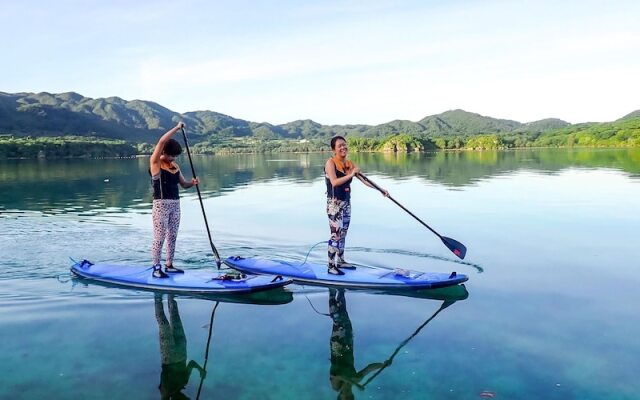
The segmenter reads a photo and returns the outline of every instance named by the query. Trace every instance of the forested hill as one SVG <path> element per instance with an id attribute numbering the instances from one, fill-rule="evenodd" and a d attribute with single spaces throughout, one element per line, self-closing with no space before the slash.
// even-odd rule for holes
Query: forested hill
<path id="1" fill-rule="evenodd" d="M 245 137 L 259 139 L 301 139 L 326 138 L 338 134 L 374 138 L 397 134 L 406 134 L 425 137 L 486 134 L 490 133 L 543 132 L 571 125 L 561 120 L 549 119 L 525 124 L 515 121 L 492 118 L 460 110 L 454 110 L 426 117 L 419 121 L 396 120 L 380 125 L 325 125 L 309 120 L 300 120 L 278 125 L 248 121 L 211 111 L 197 111 L 180 114 L 154 102 L 137 100 L 128 101 L 117 97 L 92 99 L 73 92 L 56 94 L 44 93 L 0 93 L 0 134 L 35 137 L 72 135 L 124 140 L 130 142 L 153 142 L 159 134 L 170 128 L 179 120 L 185 120 L 194 142 L 213 142 L 223 139 Z"/>

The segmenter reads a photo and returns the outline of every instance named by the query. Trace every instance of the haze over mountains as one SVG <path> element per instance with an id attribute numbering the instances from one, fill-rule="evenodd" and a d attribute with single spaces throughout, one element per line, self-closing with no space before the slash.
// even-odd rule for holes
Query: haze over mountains
<path id="1" fill-rule="evenodd" d="M 423 118 L 419 121 L 396 120 L 374 126 L 361 124 L 347 125 L 325 125 L 309 120 L 299 120 L 279 125 L 247 121 L 212 111 L 196 111 L 180 114 L 151 101 L 134 100 L 129 101 L 116 97 L 92 99 L 73 92 L 56 94 L 46 93 L 0 93 L 0 134 L 9 134 L 19 136 L 55 136 L 72 135 L 119 139 L 134 142 L 154 142 L 158 136 L 181 120 L 185 121 L 194 142 L 217 138 L 250 137 L 257 139 L 298 139 L 327 138 L 337 134 L 365 137 L 376 137 L 404 133 L 414 136 L 429 137 L 491 133 L 543 132 L 572 125 L 567 122 L 553 118 L 527 123 L 488 117 L 462 110 L 453 110 Z M 620 120 L 640 117 L 640 109 L 625 116 Z"/>

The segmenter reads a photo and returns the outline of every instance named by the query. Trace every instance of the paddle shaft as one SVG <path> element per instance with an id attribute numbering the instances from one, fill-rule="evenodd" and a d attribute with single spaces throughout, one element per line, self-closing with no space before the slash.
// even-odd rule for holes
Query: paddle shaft
<path id="1" fill-rule="evenodd" d="M 464 259 L 467 250 L 465 246 L 461 243 L 455 240 L 441 235 L 410 211 L 397 201 L 390 196 L 381 188 L 376 184 L 361 173 L 357 173 L 359 177 L 389 198 L 397 205 L 410 215 L 433 233 L 439 237 L 445 246 L 451 250 L 455 255 L 461 259 Z"/>
<path id="2" fill-rule="evenodd" d="M 202 198 L 201 193 L 199 189 L 199 184 L 195 185 L 197 191 L 198 197 L 202 212 L 210 245 L 216 261 L 218 269 L 220 269 L 221 263 L 221 259 L 217 250 L 213 243 L 212 238 L 210 231 Z M 182 126 L 181 129 L 189 161 L 193 177 L 195 178 L 197 176 L 195 170 L 192 159 L 185 130 Z"/>
<path id="3" fill-rule="evenodd" d="M 206 374 L 210 342 L 212 334 L 212 327 L 215 313 L 217 308 L 219 304 L 217 301 L 212 311 L 211 317 L 210 320 L 208 337 L 205 355 L 205 360 L 203 368 Z M 196 399 L 197 400 L 199 399 L 201 391 L 203 385 L 204 377 L 202 377 L 199 386 Z"/>
<path id="4" fill-rule="evenodd" d="M 387 194 L 387 197 L 402 209 L 410 215 L 428 229 L 436 235 L 442 239 L 442 236 L 432 228 L 424 222 L 409 210 L 397 201 L 391 196 Z M 357 174 L 362 178 L 368 183 L 370 184 L 376 189 L 385 195 L 385 191 L 375 183 L 361 173 Z"/>
<path id="5" fill-rule="evenodd" d="M 454 303 L 456 301 L 445 301 L 437 311 L 429 318 L 415 330 L 413 334 L 406 339 L 399 345 L 388 359 L 386 364 L 381 368 L 365 382 L 362 386 L 363 389 L 368 384 L 384 370 L 391 363 L 394 358 L 403 347 L 412 339 L 431 321 L 444 309 Z"/>

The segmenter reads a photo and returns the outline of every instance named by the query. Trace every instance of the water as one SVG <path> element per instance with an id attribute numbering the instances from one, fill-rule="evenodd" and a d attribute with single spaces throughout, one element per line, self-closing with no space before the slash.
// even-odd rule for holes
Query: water
<path id="1" fill-rule="evenodd" d="M 0 398 L 157 398 L 176 390 L 189 397 L 240 399 L 444 399 L 502 398 L 507 399 L 639 399 L 640 393 L 636 372 L 640 367 L 639 291 L 640 151 L 587 149 L 405 155 L 357 154 L 352 157 L 372 179 L 436 230 L 467 245 L 467 259 L 459 261 L 436 237 L 376 191 L 354 182 L 353 221 L 347 241 L 347 258 L 357 263 L 440 272 L 457 271 L 471 276 L 464 288 L 406 296 L 292 285 L 274 293 L 233 298 L 174 296 L 95 285 L 69 277 L 69 257 L 130 264 L 149 263 L 151 235 L 148 159 L 96 160 L 17 160 L 0 162 L 0 337 Z M 280 155 L 195 157 L 194 164 L 201 177 L 204 202 L 215 242 L 222 255 L 258 255 L 302 261 L 314 244 L 327 238 L 322 168 L 326 155 Z M 175 264 L 186 268 L 213 268 L 214 264 L 195 191 L 183 191 L 181 224 Z M 309 253 L 309 260 L 323 261 L 326 249 L 320 244 Z M 209 344 L 205 376 L 200 374 Z M 179 160 L 188 175 L 188 160 Z M 211 337 L 208 328 L 215 308 Z"/>

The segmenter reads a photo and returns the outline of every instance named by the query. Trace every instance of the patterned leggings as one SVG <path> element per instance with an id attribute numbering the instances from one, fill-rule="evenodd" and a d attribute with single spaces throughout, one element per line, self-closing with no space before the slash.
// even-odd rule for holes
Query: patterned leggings
<path id="1" fill-rule="evenodd" d="M 181 362 L 186 368 L 187 354 L 187 343 L 185 334 L 179 312 L 177 303 L 173 296 L 169 296 L 168 301 L 169 320 L 165 314 L 161 295 L 156 294 L 155 299 L 155 312 L 159 330 L 159 337 L 162 366 Z"/>
<path id="2" fill-rule="evenodd" d="M 180 220 L 180 200 L 168 199 L 153 199 L 152 216 L 154 235 L 152 250 L 152 255 L 153 265 L 159 265 L 160 261 L 162 248 L 166 238 L 166 265 L 172 265 L 174 255 L 175 251 L 175 247 Z"/>
<path id="3" fill-rule="evenodd" d="M 333 263 L 336 255 L 342 260 L 344 256 L 345 242 L 351 218 L 351 208 L 350 201 L 346 201 L 330 198 L 327 201 L 327 205 L 326 209 L 331 233 L 331 237 L 328 243 L 328 258 L 330 263 Z"/>

